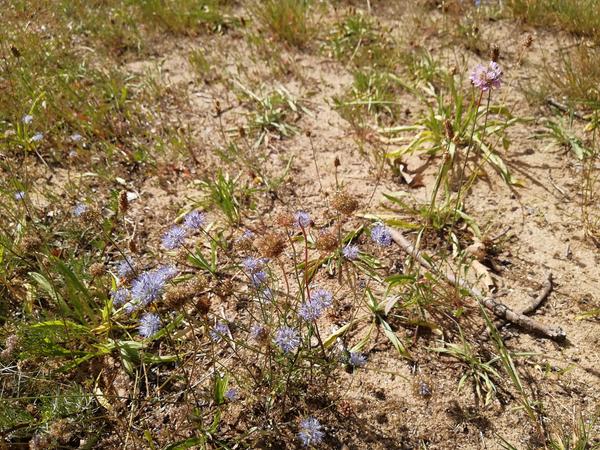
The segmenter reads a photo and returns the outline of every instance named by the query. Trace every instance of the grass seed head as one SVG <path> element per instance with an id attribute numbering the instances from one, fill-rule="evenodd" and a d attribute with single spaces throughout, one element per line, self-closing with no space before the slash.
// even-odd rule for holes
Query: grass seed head
<path id="1" fill-rule="evenodd" d="M 357 210 L 359 206 L 359 203 L 357 199 L 346 191 L 340 191 L 335 194 L 331 202 L 331 206 L 337 211 L 344 215 L 349 216 Z"/>

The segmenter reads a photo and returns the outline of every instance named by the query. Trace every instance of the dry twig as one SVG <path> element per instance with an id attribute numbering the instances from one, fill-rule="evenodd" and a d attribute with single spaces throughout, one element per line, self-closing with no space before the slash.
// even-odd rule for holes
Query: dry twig
<path id="1" fill-rule="evenodd" d="M 422 252 L 418 251 L 411 242 L 406 239 L 399 231 L 390 228 L 390 233 L 394 242 L 415 259 L 419 264 L 432 273 L 453 285 L 467 290 L 471 296 L 482 304 L 499 318 L 503 319 L 529 331 L 538 333 L 544 336 L 557 341 L 563 341 L 566 337 L 565 332 L 559 327 L 550 327 L 543 325 L 521 313 L 515 312 L 502 303 L 497 301 L 493 296 L 486 297 L 477 289 L 471 286 L 464 280 L 459 280 L 453 273 L 443 273 L 432 266 Z M 552 285 L 550 280 L 550 286 L 547 290 L 548 292 L 543 295 L 546 289 L 526 309 L 531 313 L 549 293 Z"/>

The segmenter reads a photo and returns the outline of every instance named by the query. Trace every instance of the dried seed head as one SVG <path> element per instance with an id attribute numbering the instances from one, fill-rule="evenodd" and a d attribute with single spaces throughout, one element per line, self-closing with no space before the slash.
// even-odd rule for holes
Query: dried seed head
<path id="1" fill-rule="evenodd" d="M 262 256 L 268 258 L 277 258 L 285 250 L 287 241 L 284 236 L 280 233 L 272 232 L 258 238 L 254 242 L 254 244 L 259 251 Z"/>
<path id="2" fill-rule="evenodd" d="M 41 239 L 36 235 L 28 234 L 30 235 L 25 235 L 22 239 L 20 243 L 20 248 L 24 253 L 28 253 L 34 251 L 40 247 L 42 243 Z"/>
<path id="3" fill-rule="evenodd" d="M 338 156 L 336 156 L 334 160 L 334 167 L 336 167 L 336 168 L 340 166 L 341 166 L 341 162 Z"/>
<path id="4" fill-rule="evenodd" d="M 213 292 L 222 299 L 226 299 L 227 297 L 231 296 L 234 291 L 234 287 L 233 283 L 229 280 L 222 280 L 224 281 L 219 281 L 215 284 L 213 288 Z"/>
<path id="5" fill-rule="evenodd" d="M 446 135 L 449 141 L 451 141 L 454 139 L 455 135 L 452 123 L 451 122 L 449 119 L 444 120 L 444 124 Z"/>
<path id="6" fill-rule="evenodd" d="M 134 239 L 130 239 L 132 240 L 128 241 L 128 249 L 129 249 L 131 253 L 138 253 L 138 247 L 136 242 Z"/>
<path id="7" fill-rule="evenodd" d="M 190 289 L 184 284 L 174 286 L 170 286 L 166 291 L 163 297 L 164 301 L 166 305 L 173 309 L 179 309 L 189 299 L 193 296 L 193 292 L 190 292 Z"/>
<path id="8" fill-rule="evenodd" d="M 127 192 L 123 190 L 124 191 L 120 191 L 119 196 L 119 211 L 120 211 L 123 216 L 127 213 L 129 206 L 129 201 L 127 196 Z"/>
<path id="9" fill-rule="evenodd" d="M 498 62 L 500 54 L 500 50 L 498 46 L 495 44 L 493 44 L 491 50 L 491 61 L 495 62 L 496 63 Z"/>
<path id="10" fill-rule="evenodd" d="M 93 263 L 89 268 L 89 274 L 93 277 L 100 277 L 100 276 L 104 275 L 106 269 L 103 263 Z"/>
<path id="11" fill-rule="evenodd" d="M 294 226 L 295 220 L 294 216 L 290 213 L 281 213 L 276 216 L 274 221 L 278 225 L 285 228 L 291 228 Z"/>
<path id="12" fill-rule="evenodd" d="M 208 296 L 202 296 L 196 303 L 196 307 L 199 313 L 204 316 L 208 315 L 210 311 L 211 302 Z"/>
<path id="13" fill-rule="evenodd" d="M 18 339 L 17 335 L 12 334 L 14 335 L 9 335 L 6 339 L 5 343 L 5 347 L 0 354 L 0 359 L 8 359 L 12 356 L 18 345 Z"/>
<path id="14" fill-rule="evenodd" d="M 336 193 L 331 202 L 331 206 L 337 211 L 344 215 L 349 216 L 358 209 L 359 203 L 357 199 L 345 191 L 341 191 Z"/>
<path id="15" fill-rule="evenodd" d="M 321 232 L 317 239 L 316 246 L 317 249 L 323 252 L 330 252 L 338 247 L 338 240 L 336 234 L 330 230 L 325 231 Z"/>
<path id="16" fill-rule="evenodd" d="M 525 38 L 522 45 L 524 49 L 529 49 L 531 46 L 533 42 L 533 37 L 531 34 L 527 34 Z"/>

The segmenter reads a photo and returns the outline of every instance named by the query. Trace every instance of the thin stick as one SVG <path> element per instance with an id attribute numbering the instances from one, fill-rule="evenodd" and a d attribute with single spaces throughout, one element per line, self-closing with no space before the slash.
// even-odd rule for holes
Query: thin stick
<path id="1" fill-rule="evenodd" d="M 415 259 L 422 266 L 438 277 L 443 278 L 448 282 L 453 285 L 467 290 L 472 297 L 482 304 L 499 318 L 506 320 L 524 329 L 532 332 L 536 332 L 544 336 L 557 341 L 565 340 L 566 336 L 565 332 L 559 327 L 548 327 L 522 314 L 512 310 L 492 297 L 484 297 L 482 293 L 477 289 L 469 285 L 466 281 L 457 279 L 455 275 L 451 273 L 442 273 L 431 265 L 423 253 L 419 251 L 398 231 L 390 228 L 389 230 L 394 242 Z"/>

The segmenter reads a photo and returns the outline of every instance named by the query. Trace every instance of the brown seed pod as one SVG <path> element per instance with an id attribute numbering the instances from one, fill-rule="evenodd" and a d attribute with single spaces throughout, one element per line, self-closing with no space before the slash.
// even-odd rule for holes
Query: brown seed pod
<path id="1" fill-rule="evenodd" d="M 198 311 L 201 315 L 206 316 L 210 312 L 211 302 L 208 296 L 201 296 L 196 303 L 196 307 Z"/>
<path id="2" fill-rule="evenodd" d="M 320 233 L 317 240 L 316 245 L 317 249 L 323 252 L 330 252 L 338 247 L 338 240 L 336 234 L 330 230 L 325 230 Z"/>
<path id="3" fill-rule="evenodd" d="M 289 213 L 281 213 L 276 216 L 274 222 L 278 225 L 285 228 L 292 228 L 294 224 L 295 221 L 293 215 Z"/>
<path id="4" fill-rule="evenodd" d="M 261 256 L 269 258 L 277 258 L 285 250 L 287 242 L 284 236 L 280 233 L 272 232 L 267 234 L 256 239 L 254 242 L 255 247 L 259 250 Z"/>
<path id="5" fill-rule="evenodd" d="M 123 216 L 127 213 L 129 206 L 129 201 L 127 196 L 127 192 L 123 190 L 124 191 L 120 191 L 119 196 L 119 211 L 120 211 Z"/>
<path id="6" fill-rule="evenodd" d="M 349 216 L 358 209 L 359 203 L 356 198 L 345 191 L 338 191 L 334 196 L 331 202 L 331 206 L 337 211 L 344 215 Z"/>
<path id="7" fill-rule="evenodd" d="M 20 243 L 20 249 L 25 253 L 29 253 L 37 249 L 41 246 L 42 242 L 38 236 L 34 235 L 25 235 L 22 239 Z"/>
<path id="8" fill-rule="evenodd" d="M 93 277 L 99 277 L 105 274 L 105 267 L 103 263 L 93 263 L 89 268 L 89 274 Z"/>

